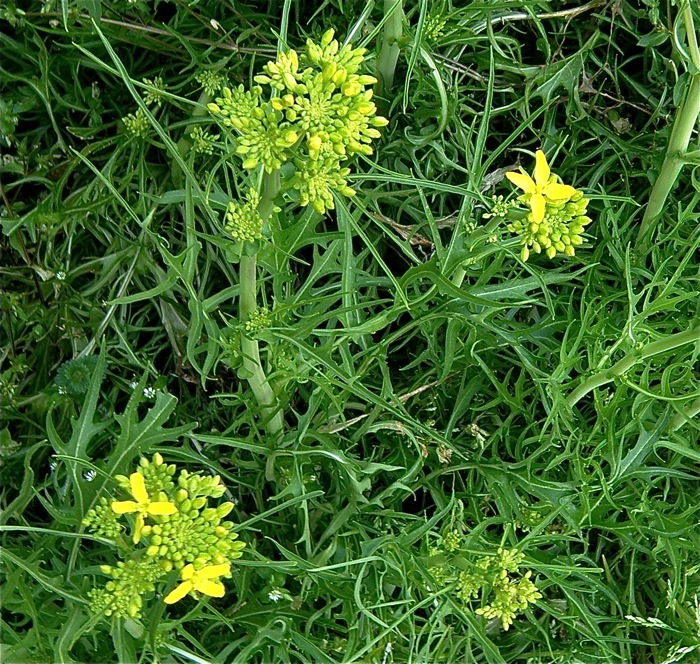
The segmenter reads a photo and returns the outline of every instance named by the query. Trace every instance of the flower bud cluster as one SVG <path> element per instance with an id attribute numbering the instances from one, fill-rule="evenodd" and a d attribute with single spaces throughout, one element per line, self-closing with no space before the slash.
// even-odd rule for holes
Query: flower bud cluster
<path id="1" fill-rule="evenodd" d="M 121 118 L 126 130 L 132 137 L 146 139 L 150 132 L 150 124 L 148 118 L 141 108 L 138 108 L 135 113 L 131 113 L 126 116 Z"/>
<path id="2" fill-rule="evenodd" d="M 233 522 L 225 520 L 235 505 L 229 501 L 210 506 L 210 501 L 220 499 L 226 490 L 219 476 L 210 476 L 181 470 L 175 479 L 176 467 L 165 463 L 162 456 L 156 452 L 151 460 L 141 459 L 135 473 L 128 477 L 117 475 L 115 479 L 122 489 L 130 493 L 134 500 L 112 501 L 102 498 L 97 506 L 88 513 L 83 523 L 94 532 L 116 540 L 122 529 L 118 519 L 122 515 L 135 515 L 135 538 L 127 540 L 119 538 L 123 560 L 114 567 L 104 566 L 100 569 L 111 578 L 104 587 L 90 592 L 91 606 L 96 612 L 123 617 L 139 618 L 144 595 L 155 592 L 158 581 L 164 580 L 173 569 L 192 581 L 192 593 L 203 588 L 216 588 L 216 596 L 223 595 L 223 587 L 211 570 L 219 576 L 229 576 L 230 562 L 241 557 L 245 543 L 238 541 Z M 187 594 L 188 585 L 180 596 Z"/>
<path id="3" fill-rule="evenodd" d="M 92 610 L 96 613 L 102 613 L 106 616 L 111 616 L 134 619 L 139 617 L 143 604 L 143 595 L 154 592 L 157 583 L 165 574 L 165 570 L 160 566 L 152 561 L 144 559 L 130 559 L 124 562 L 118 562 L 116 566 L 104 565 L 99 569 L 111 579 L 103 588 L 93 589 L 88 593 L 91 603 Z"/>
<path id="4" fill-rule="evenodd" d="M 97 535 L 109 539 L 115 540 L 120 536 L 123 531 L 123 527 L 119 521 L 117 516 L 112 509 L 110 503 L 105 497 L 101 497 L 96 506 L 88 511 L 81 524 Z"/>
<path id="5" fill-rule="evenodd" d="M 226 214 L 225 231 L 235 240 L 241 242 L 254 242 L 263 238 L 262 232 L 264 223 L 258 209 L 260 198 L 258 192 L 252 188 L 248 191 L 246 203 L 242 203 L 235 201 L 230 201 Z"/>
<path id="6" fill-rule="evenodd" d="M 265 307 L 258 307 L 250 313 L 248 320 L 245 322 L 244 326 L 246 334 L 250 335 L 266 329 L 270 327 L 272 321 L 271 312 Z"/>
<path id="7" fill-rule="evenodd" d="M 532 572 L 528 571 L 517 580 L 508 576 L 507 571 L 503 570 L 493 584 L 494 598 L 490 604 L 476 609 L 476 615 L 482 615 L 488 619 L 500 619 L 503 630 L 508 630 L 514 619 L 520 612 L 526 610 L 529 604 L 535 603 L 542 595 L 530 579 Z"/>
<path id="8" fill-rule="evenodd" d="M 213 134 L 199 127 L 193 127 L 190 133 L 190 139 L 192 142 L 192 149 L 195 154 L 209 155 L 213 154 L 216 141 L 220 138 L 218 134 Z"/>
<path id="9" fill-rule="evenodd" d="M 202 70 L 195 75 L 195 80 L 200 84 L 203 89 L 210 97 L 214 95 L 225 86 L 227 80 L 225 75 L 219 72 L 211 70 Z"/>
<path id="10" fill-rule="evenodd" d="M 147 105 L 154 105 L 161 106 L 163 100 L 165 96 L 164 94 L 166 87 L 163 81 L 162 77 L 158 76 L 153 79 L 144 78 L 142 82 L 151 88 L 144 91 L 144 100 Z"/>
<path id="11" fill-rule="evenodd" d="M 553 258 L 558 253 L 562 253 L 567 256 L 575 256 L 575 247 L 583 243 L 582 234 L 586 225 L 590 224 L 592 220 L 586 214 L 589 199 L 584 197 L 581 191 L 577 190 L 570 199 L 557 201 L 546 201 L 544 219 L 538 223 L 533 220 L 531 212 L 524 219 L 512 221 L 508 226 L 508 230 L 520 235 L 522 247 L 521 252 L 521 260 L 526 261 L 529 257 L 531 250 L 537 253 L 545 252 L 549 258 Z"/>
<path id="12" fill-rule="evenodd" d="M 447 22 L 447 16 L 443 15 L 439 12 L 429 14 L 426 18 L 423 28 L 422 37 L 429 43 L 437 42 L 439 38 L 445 34 L 445 29 Z"/>
<path id="13" fill-rule="evenodd" d="M 497 217 L 503 218 L 507 217 L 510 210 L 517 206 L 517 202 L 514 200 L 506 201 L 502 195 L 493 196 L 491 200 L 491 208 L 489 213 L 486 213 L 482 216 L 486 219 Z"/>
<path id="14" fill-rule="evenodd" d="M 179 481 L 180 486 L 175 493 L 175 504 L 178 509 L 175 514 L 156 518 L 159 522 L 145 527 L 143 533 L 148 539 L 149 545 L 146 551 L 146 557 L 157 559 L 166 570 L 181 569 L 188 563 L 193 563 L 197 567 L 221 564 L 240 557 L 245 544 L 237 540 L 238 534 L 232 531 L 234 523 L 222 520 L 233 508 L 233 504 L 229 502 L 223 503 L 216 508 L 207 507 L 210 493 L 184 489 Z M 194 481 L 202 476 L 194 476 Z M 223 485 L 219 485 L 223 491 Z"/>
<path id="15" fill-rule="evenodd" d="M 316 160 L 307 162 L 300 161 L 296 162 L 297 169 L 292 180 L 293 186 L 299 190 L 300 202 L 303 206 L 311 205 L 319 214 L 323 214 L 328 209 L 334 209 L 334 204 L 332 191 L 336 190 L 343 195 L 350 197 L 356 193 L 354 189 L 348 186 L 346 178 L 350 173 L 350 168 L 340 168 L 334 158 L 323 157 Z"/>
<path id="16" fill-rule="evenodd" d="M 269 174 L 292 160 L 298 173 L 291 181 L 291 186 L 299 190 L 301 205 L 312 205 L 320 214 L 334 207 L 331 189 L 349 197 L 355 193 L 347 184 L 346 178 L 350 171 L 340 165 L 355 154 L 372 154 L 371 142 L 381 135 L 377 128 L 387 125 L 387 120 L 376 115 L 376 109 L 369 86 L 377 82 L 374 77 L 359 73 L 366 51 L 347 44 L 341 48 L 332 30 L 327 30 L 319 43 L 308 40 L 301 56 L 294 50 L 280 53 L 276 60 L 265 65 L 263 73 L 255 77 L 257 85 L 247 92 L 242 86 L 236 89 L 223 88 L 222 96 L 208 108 L 222 125 L 232 128 L 238 133 L 237 153 L 243 157 L 243 168 L 250 170 L 261 164 Z M 263 90 L 261 86 L 269 86 L 277 94 L 268 102 L 263 102 Z"/>
<path id="17" fill-rule="evenodd" d="M 519 570 L 525 555 L 515 549 L 498 548 L 495 556 L 484 555 L 474 561 L 455 553 L 458 531 L 452 531 L 442 538 L 443 549 L 430 549 L 430 560 L 434 563 L 429 568 L 432 576 L 437 583 L 453 586 L 455 594 L 461 601 L 468 603 L 481 596 L 482 606 L 476 609 L 475 613 L 489 619 L 499 619 L 503 629 L 508 630 L 515 617 L 543 596 L 531 580 L 532 572 L 528 570 L 519 576 Z M 487 604 L 483 604 L 486 599 L 492 600 Z"/>
<path id="18" fill-rule="evenodd" d="M 171 491 L 174 486 L 173 477 L 176 471 L 176 466 L 173 464 L 165 464 L 164 460 L 161 454 L 155 453 L 150 461 L 144 457 L 140 458 L 138 471 L 144 476 L 146 489 L 151 494 L 156 494 L 162 492 L 167 493 Z"/>

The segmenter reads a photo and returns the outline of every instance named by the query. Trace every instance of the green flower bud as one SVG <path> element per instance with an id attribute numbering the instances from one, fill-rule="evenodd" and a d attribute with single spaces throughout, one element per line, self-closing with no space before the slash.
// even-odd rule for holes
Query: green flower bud
<path id="1" fill-rule="evenodd" d="M 219 505 L 216 509 L 216 516 L 221 519 L 225 517 L 233 510 L 234 506 L 233 502 L 226 502 Z"/>

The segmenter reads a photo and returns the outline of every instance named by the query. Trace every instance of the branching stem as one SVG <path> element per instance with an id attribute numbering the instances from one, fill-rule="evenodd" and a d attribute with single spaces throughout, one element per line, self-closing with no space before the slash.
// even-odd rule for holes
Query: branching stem
<path id="1" fill-rule="evenodd" d="M 678 333 L 648 344 L 640 350 L 628 354 L 608 370 L 601 371 L 591 376 L 572 392 L 567 399 L 567 403 L 572 406 L 594 389 L 613 381 L 627 372 L 636 364 L 641 361 L 688 343 L 700 341 L 700 325 L 686 331 Z"/>
<path id="2" fill-rule="evenodd" d="M 686 3 L 682 15 L 688 40 L 688 48 L 693 68 L 689 73 L 689 81 L 684 98 L 679 107 L 670 138 L 664 162 L 652 190 L 639 230 L 637 241 L 638 246 L 643 249 L 648 245 L 647 236 L 651 229 L 651 225 L 662 213 L 667 199 L 676 182 L 684 163 L 684 156 L 690 142 L 693 131 L 700 115 L 700 56 L 690 4 Z"/>

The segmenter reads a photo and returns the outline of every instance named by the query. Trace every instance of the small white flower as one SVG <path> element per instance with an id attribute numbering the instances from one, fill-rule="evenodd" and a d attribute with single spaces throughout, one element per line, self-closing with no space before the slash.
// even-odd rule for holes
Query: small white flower
<path id="1" fill-rule="evenodd" d="M 144 388 L 143 393 L 144 397 L 151 399 L 155 398 L 156 394 L 156 390 L 151 387 L 148 387 Z"/>
<path id="2" fill-rule="evenodd" d="M 132 390 L 136 389 L 137 385 L 138 387 L 138 382 L 134 380 L 129 383 L 129 388 Z"/>
<path id="3" fill-rule="evenodd" d="M 62 395 L 65 395 L 67 392 L 65 388 L 66 387 L 60 386 L 58 388 L 58 393 Z"/>
<path id="4" fill-rule="evenodd" d="M 94 480 L 97 475 L 96 471 L 92 469 L 90 469 L 83 474 L 85 481 L 90 482 Z"/>
<path id="5" fill-rule="evenodd" d="M 64 281 L 66 277 L 66 273 L 63 271 L 57 271 L 55 275 L 56 279 L 60 281 Z"/>
<path id="6" fill-rule="evenodd" d="M 268 597 L 271 601 L 276 602 L 283 598 L 283 596 L 282 592 L 278 589 L 274 589 L 268 593 Z"/>
<path id="7" fill-rule="evenodd" d="M 53 472 L 55 471 L 57 467 L 57 463 L 55 461 L 51 461 L 49 464 L 49 467 L 52 473 Z"/>

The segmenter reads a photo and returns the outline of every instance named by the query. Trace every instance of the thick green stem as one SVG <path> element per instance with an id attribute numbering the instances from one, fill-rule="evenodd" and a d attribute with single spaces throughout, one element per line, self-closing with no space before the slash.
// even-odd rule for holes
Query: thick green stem
<path id="1" fill-rule="evenodd" d="M 674 186 L 684 164 L 683 158 L 700 115 L 700 58 L 690 6 L 688 4 L 683 11 L 683 15 L 691 58 L 695 70 L 689 74 L 690 82 L 686 90 L 686 95 L 679 108 L 672 131 L 663 165 L 654 185 L 639 230 L 637 244 L 642 248 L 647 246 L 646 239 L 652 224 L 662 212 L 669 194 Z"/>
<path id="2" fill-rule="evenodd" d="M 400 52 L 399 41 L 402 35 L 404 14 L 403 9 L 403 0 L 384 0 L 384 14 L 388 17 L 384 25 L 382 42 L 376 65 L 376 76 L 378 80 L 376 91 L 378 97 L 385 97 L 393 85 L 394 75 Z"/>
<path id="3" fill-rule="evenodd" d="M 674 415 L 670 422 L 669 427 L 670 431 L 674 432 L 684 425 L 688 421 L 695 417 L 700 413 L 700 397 L 693 401 L 690 405 L 681 412 Z"/>
<path id="4" fill-rule="evenodd" d="M 243 366 L 248 376 L 247 380 L 261 409 L 266 429 L 275 439 L 283 433 L 284 421 L 277 399 L 261 364 L 258 341 L 241 333 L 241 347 L 243 358 Z M 245 324 L 257 307 L 257 266 L 256 255 L 241 255 L 239 278 L 239 320 Z M 273 209 L 273 202 L 279 190 L 280 185 L 279 172 L 277 171 L 270 175 L 265 174 L 262 187 L 259 211 L 265 222 Z"/>
<path id="5" fill-rule="evenodd" d="M 608 370 L 599 372 L 590 377 L 571 393 L 567 399 L 567 403 L 572 406 L 594 389 L 611 382 L 623 375 L 637 363 L 643 360 L 664 352 L 668 351 L 685 344 L 700 341 L 700 325 L 684 332 L 678 333 L 648 344 L 639 351 L 627 355 Z"/>

